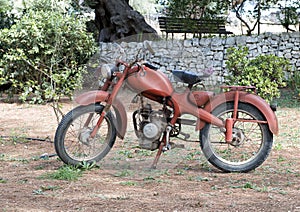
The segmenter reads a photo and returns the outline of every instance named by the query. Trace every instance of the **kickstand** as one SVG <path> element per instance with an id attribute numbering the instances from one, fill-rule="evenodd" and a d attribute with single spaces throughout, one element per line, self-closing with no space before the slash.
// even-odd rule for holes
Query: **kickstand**
<path id="1" fill-rule="evenodd" d="M 167 137 L 166 133 L 164 133 L 163 140 L 160 144 L 158 151 L 151 167 L 151 169 L 156 169 L 157 164 L 162 153 L 164 148 L 166 145 L 166 135 Z"/>
<path id="2" fill-rule="evenodd" d="M 151 167 L 151 169 L 156 169 L 156 167 L 162 152 L 163 152 L 164 143 L 163 142 L 161 143 L 156 156 L 153 163 Z"/>

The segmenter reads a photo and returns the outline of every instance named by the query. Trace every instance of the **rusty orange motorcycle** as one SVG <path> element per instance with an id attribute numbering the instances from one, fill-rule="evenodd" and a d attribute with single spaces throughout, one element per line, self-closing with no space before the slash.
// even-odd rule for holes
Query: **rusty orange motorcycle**
<path id="1" fill-rule="evenodd" d="M 117 137 L 123 139 L 126 133 L 128 116 L 124 105 L 118 96 L 119 92 L 125 85 L 136 92 L 139 106 L 132 114 L 134 129 L 140 148 L 150 150 L 158 150 L 152 165 L 154 169 L 157 165 L 161 154 L 166 151 L 171 150 L 174 143 L 171 139 L 183 134 L 184 124 L 190 124 L 199 132 L 197 141 L 204 155 L 212 165 L 225 172 L 248 172 L 260 166 L 266 159 L 271 151 L 273 140 L 273 134 L 278 134 L 278 123 L 275 113 L 276 108 L 272 107 L 263 99 L 255 94 L 255 87 L 249 86 L 222 86 L 222 92 L 217 93 L 193 89 L 197 83 L 203 82 L 205 76 L 187 71 L 171 71 L 175 78 L 188 85 L 184 92 L 179 92 L 174 89 L 171 82 L 167 76 L 152 64 L 141 59 L 137 56 L 130 64 L 119 59 L 112 67 L 106 64 L 100 66 L 99 70 L 105 79 L 104 83 L 99 89 L 82 93 L 75 100 L 79 105 L 64 116 L 56 131 L 54 143 L 57 154 L 64 163 L 72 165 L 98 162 L 106 156 L 113 146 Z M 150 42 L 145 42 L 141 51 L 149 51 L 153 54 L 155 53 L 150 45 Z M 195 117 L 194 121 L 183 119 L 184 113 Z M 145 98 L 159 105 L 159 107 L 144 102 Z"/>

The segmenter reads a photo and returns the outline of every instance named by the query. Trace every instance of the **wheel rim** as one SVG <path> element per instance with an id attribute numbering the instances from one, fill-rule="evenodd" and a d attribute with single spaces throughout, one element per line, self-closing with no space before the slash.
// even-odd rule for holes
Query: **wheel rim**
<path id="1" fill-rule="evenodd" d="M 110 121 L 107 117 L 105 117 L 98 131 L 94 138 L 90 138 L 90 135 L 93 129 L 96 125 L 99 119 L 100 115 L 96 113 L 86 113 L 74 118 L 73 121 L 70 125 L 65 135 L 64 144 L 66 153 L 74 160 L 81 161 L 89 161 L 94 160 L 110 148 L 109 142 L 112 132 L 111 128 Z M 93 114 L 91 120 L 87 126 L 85 126 L 86 121 L 90 115 Z"/>
<path id="2" fill-rule="evenodd" d="M 233 140 L 231 144 L 226 143 L 225 138 L 224 132 L 220 128 L 210 125 L 209 136 L 208 134 L 210 148 L 215 156 L 220 160 L 225 163 L 232 165 L 240 165 L 245 164 L 254 159 L 258 155 L 262 148 L 264 141 L 263 132 L 260 124 L 252 122 L 236 122 L 233 129 Z M 253 120 L 257 119 L 253 115 L 246 111 L 239 109 L 238 116 L 239 119 Z M 217 116 L 223 120 L 233 117 L 233 110 L 227 110 Z"/>

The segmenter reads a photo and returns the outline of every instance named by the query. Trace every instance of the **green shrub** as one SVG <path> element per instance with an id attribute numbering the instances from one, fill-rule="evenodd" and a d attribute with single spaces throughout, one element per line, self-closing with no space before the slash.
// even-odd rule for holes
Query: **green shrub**
<path id="1" fill-rule="evenodd" d="M 45 101 L 57 100 L 63 96 L 71 97 L 74 90 L 81 85 L 82 75 L 86 69 L 84 65 L 95 51 L 96 47 L 92 35 L 86 32 L 84 18 L 70 14 L 66 4 L 60 4 L 64 1 L 54 1 L 39 0 L 33 2 L 30 8 L 26 8 L 26 13 L 9 29 L 2 29 L 0 32 L 0 85 L 9 82 L 13 83 L 11 88 L 6 92 L 11 95 L 16 94 L 21 94 L 20 99 L 24 101 L 30 98 L 32 103 L 41 103 Z"/>
<path id="2" fill-rule="evenodd" d="M 300 96 L 300 71 L 297 71 L 296 69 L 290 73 L 288 81 L 288 86 L 292 91 L 293 89 L 294 93 L 297 97 L 298 99 Z"/>
<path id="3" fill-rule="evenodd" d="M 0 0 L 0 29 L 6 28 L 10 28 L 13 23 L 14 23 L 15 16 L 16 15 L 12 13 L 13 8 L 11 0 Z"/>
<path id="4" fill-rule="evenodd" d="M 260 55 L 252 59 L 247 58 L 249 52 L 247 47 L 240 47 L 238 48 L 229 48 L 227 51 L 228 56 L 228 60 L 226 63 L 226 67 L 229 73 L 225 78 L 226 79 L 226 83 L 230 85 L 255 86 L 257 90 L 258 95 L 265 99 L 266 101 L 270 102 L 273 98 L 281 96 L 280 95 L 279 87 L 285 86 L 284 77 L 284 72 L 290 72 L 291 68 L 288 60 L 278 57 L 274 55 Z"/>
<path id="5" fill-rule="evenodd" d="M 11 7 L 10 4 L 11 2 L 8 0 L 0 0 L 0 12 L 4 12 Z"/>

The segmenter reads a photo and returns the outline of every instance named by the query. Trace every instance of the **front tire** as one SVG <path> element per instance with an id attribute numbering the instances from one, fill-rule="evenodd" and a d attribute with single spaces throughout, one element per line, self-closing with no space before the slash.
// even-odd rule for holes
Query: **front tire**
<path id="1" fill-rule="evenodd" d="M 101 125 L 96 134 L 92 139 L 90 136 L 92 131 L 96 125 L 102 111 L 104 107 L 102 105 L 92 104 L 87 106 L 80 106 L 72 110 L 67 114 L 63 118 L 56 131 L 54 142 L 56 152 L 60 159 L 65 163 L 71 165 L 81 165 L 85 162 L 90 163 L 98 162 L 105 157 L 113 146 L 116 138 L 116 131 L 115 127 L 113 123 L 113 115 L 109 111 L 105 116 Z"/>
<path id="2" fill-rule="evenodd" d="M 273 140 L 273 134 L 271 133 L 267 124 L 252 122 L 250 120 L 265 120 L 261 112 L 255 107 L 246 103 L 239 103 L 238 108 L 238 118 L 244 120 L 244 122 L 236 122 L 233 129 L 233 140 L 231 144 L 226 143 L 224 132 L 219 128 L 207 123 L 200 133 L 200 140 L 201 148 L 205 156 L 211 164 L 225 172 L 247 172 L 253 170 L 262 164 L 266 159 L 271 151 Z M 232 118 L 234 105 L 232 101 L 219 106 L 212 111 L 212 114 L 225 121 L 228 118 Z"/>

